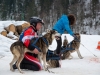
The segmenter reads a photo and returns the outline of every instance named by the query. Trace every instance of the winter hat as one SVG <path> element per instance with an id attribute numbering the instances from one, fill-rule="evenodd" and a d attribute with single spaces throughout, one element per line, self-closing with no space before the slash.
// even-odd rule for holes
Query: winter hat
<path id="1" fill-rule="evenodd" d="M 75 15 L 71 14 L 68 14 L 69 25 L 74 25 L 76 21 Z"/>

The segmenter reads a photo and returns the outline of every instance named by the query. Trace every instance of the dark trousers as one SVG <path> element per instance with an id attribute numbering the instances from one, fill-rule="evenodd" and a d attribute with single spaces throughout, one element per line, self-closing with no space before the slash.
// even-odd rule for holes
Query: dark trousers
<path id="1" fill-rule="evenodd" d="M 29 60 L 24 57 L 24 58 L 21 63 L 20 66 L 21 69 L 26 69 L 35 71 L 39 71 L 40 69 L 40 67 L 35 63 Z M 37 55 L 30 53 L 27 54 L 31 56 L 37 57 Z M 14 64 L 13 67 L 15 69 L 17 69 L 16 64 Z"/>
<path id="2" fill-rule="evenodd" d="M 62 41 L 61 37 L 58 37 L 56 40 L 57 43 L 56 54 L 60 54 L 61 49 Z"/>

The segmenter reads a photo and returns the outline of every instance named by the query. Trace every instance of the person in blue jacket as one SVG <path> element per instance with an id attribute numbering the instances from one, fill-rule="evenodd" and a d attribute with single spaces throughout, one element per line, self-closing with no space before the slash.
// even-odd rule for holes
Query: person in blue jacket
<path id="1" fill-rule="evenodd" d="M 75 39 L 75 36 L 73 32 L 70 27 L 71 25 L 75 25 L 76 19 L 74 15 L 73 14 L 69 14 L 67 15 L 62 15 L 56 23 L 53 28 L 53 30 L 58 31 L 56 32 L 60 33 L 61 36 L 66 30 L 71 36 L 73 36 Z M 62 41 L 61 37 L 57 37 L 56 42 L 57 40 L 57 43 L 56 54 L 60 54 L 61 46 L 62 45 Z"/>

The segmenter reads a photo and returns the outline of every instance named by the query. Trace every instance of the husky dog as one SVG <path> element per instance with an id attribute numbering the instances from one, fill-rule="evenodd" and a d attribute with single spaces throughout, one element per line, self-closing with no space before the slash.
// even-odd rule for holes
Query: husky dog
<path id="1" fill-rule="evenodd" d="M 76 39 L 74 38 L 75 39 L 71 41 L 70 45 L 71 49 L 74 49 L 72 50 L 68 50 L 63 53 L 61 58 L 64 59 L 72 59 L 73 57 L 72 58 L 71 53 L 75 52 L 76 51 L 78 55 L 78 56 L 81 60 L 83 58 L 80 53 L 79 49 L 80 45 L 80 38 L 81 38 L 79 33 L 77 33 L 73 34 L 77 37 Z M 64 44 L 66 43 L 63 43 L 63 46 L 66 47 L 66 45 L 68 49 L 70 47 L 66 44 L 68 43 Z M 65 42 L 67 41 L 63 41 Z"/>
<path id="2" fill-rule="evenodd" d="M 48 60 L 46 60 L 49 68 L 54 68 L 61 67 L 60 62 L 60 55 L 58 55 L 56 54 L 56 50 L 52 51 L 53 50 L 48 50 L 46 58 Z"/>
<path id="3" fill-rule="evenodd" d="M 50 31 L 46 32 L 46 34 L 41 37 L 40 36 L 35 44 L 35 46 L 37 46 L 40 50 L 39 55 L 38 53 L 38 57 L 41 63 L 43 59 L 43 64 L 44 70 L 47 70 L 46 61 L 46 54 L 48 50 L 49 45 L 51 45 L 53 40 L 55 39 L 55 36 L 60 36 L 60 34 L 57 34 L 59 33 L 53 30 L 48 30 Z M 23 73 L 20 68 L 20 64 L 24 57 L 24 55 L 26 52 L 30 52 L 33 53 L 33 51 L 29 50 L 25 47 L 21 41 L 16 41 L 18 42 L 15 42 L 11 45 L 10 50 L 11 51 L 13 55 L 13 59 L 10 64 L 10 70 L 13 71 L 14 71 L 13 66 L 12 68 L 13 63 L 17 61 L 16 65 L 18 69 L 20 72 L 21 73 Z M 34 37 L 31 41 L 32 45 L 36 40 L 34 40 Z"/>

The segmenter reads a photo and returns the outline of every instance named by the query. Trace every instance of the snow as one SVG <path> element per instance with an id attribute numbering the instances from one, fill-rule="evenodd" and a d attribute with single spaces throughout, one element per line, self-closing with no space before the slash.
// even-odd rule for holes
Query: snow
<path id="1" fill-rule="evenodd" d="M 98 41 L 100 41 L 100 35 L 85 35 L 81 34 L 81 41 L 80 52 L 83 57 L 84 57 L 83 59 L 79 59 L 79 58 L 76 52 L 72 53 L 73 59 L 69 60 L 68 59 L 64 60 L 61 60 L 61 66 L 62 64 L 61 68 L 54 68 L 48 69 L 51 71 L 56 72 L 54 73 L 50 73 L 46 71 L 42 70 L 43 71 L 36 71 L 26 70 L 22 70 L 24 71 L 24 75 L 100 75 L 100 50 L 96 49 L 98 44 Z M 9 64 L 11 61 L 13 56 L 12 55 L 10 51 L 10 45 L 17 40 L 12 40 L 1 35 L 0 36 L 0 50 L 1 48 L 0 53 L 0 75 L 23 75 L 17 70 L 15 70 L 15 72 L 10 71 L 10 67 Z M 63 42 L 63 37 L 66 35 L 69 43 L 72 39 L 73 41 L 73 37 L 68 34 L 63 34 L 62 36 L 62 40 Z M 54 50 L 55 50 L 57 45 L 55 39 L 52 44 L 53 45 L 50 45 L 49 49 Z M 93 56 L 95 55 L 98 57 Z"/>

